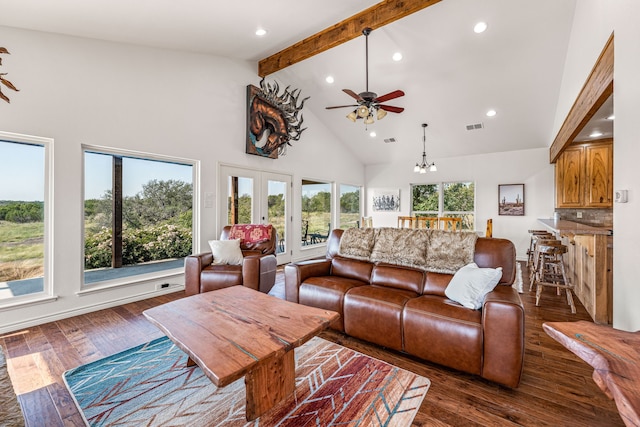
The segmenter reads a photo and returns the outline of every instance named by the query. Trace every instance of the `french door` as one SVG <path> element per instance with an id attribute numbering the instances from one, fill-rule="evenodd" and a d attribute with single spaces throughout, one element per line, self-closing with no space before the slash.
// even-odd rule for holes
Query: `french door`
<path id="1" fill-rule="evenodd" d="M 279 264 L 287 263 L 291 261 L 290 227 L 291 223 L 291 195 L 292 179 L 290 175 L 280 174 L 222 165 L 220 169 L 220 202 L 219 208 L 220 228 L 225 225 L 232 224 L 252 223 L 257 224 L 272 224 L 277 233 L 277 247 L 276 254 Z"/>

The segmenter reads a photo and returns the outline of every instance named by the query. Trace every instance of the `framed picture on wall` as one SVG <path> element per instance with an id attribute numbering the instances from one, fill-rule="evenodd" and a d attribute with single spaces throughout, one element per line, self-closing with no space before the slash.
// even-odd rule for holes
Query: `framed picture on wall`
<path id="1" fill-rule="evenodd" d="M 498 215 L 524 216 L 524 184 L 502 184 L 498 186 Z"/>
<path id="2" fill-rule="evenodd" d="M 397 190 L 374 190 L 373 195 L 373 211 L 381 212 L 388 211 L 400 211 L 400 189 Z"/>
<path id="3" fill-rule="evenodd" d="M 525 209 L 524 194 L 524 184 L 508 184 L 504 185 L 499 185 L 499 202 L 498 211 L 499 215 L 516 216 L 524 216 Z"/>

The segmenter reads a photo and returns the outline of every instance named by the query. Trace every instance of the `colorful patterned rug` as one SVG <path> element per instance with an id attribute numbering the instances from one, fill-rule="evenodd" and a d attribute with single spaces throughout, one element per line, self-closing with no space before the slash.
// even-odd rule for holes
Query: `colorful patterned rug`
<path id="1" fill-rule="evenodd" d="M 296 392 L 258 419 L 250 422 L 245 420 L 245 393 L 244 378 L 218 390 L 198 367 L 186 367 L 187 356 L 164 336 L 151 342 L 65 372 L 63 378 L 87 424 L 93 426 L 293 426 L 410 426 L 430 386 L 428 379 L 317 337 L 296 350 Z"/>

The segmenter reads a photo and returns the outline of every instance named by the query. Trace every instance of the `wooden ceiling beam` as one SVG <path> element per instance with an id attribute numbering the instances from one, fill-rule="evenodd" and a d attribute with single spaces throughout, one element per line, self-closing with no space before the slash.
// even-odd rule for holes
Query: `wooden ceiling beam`
<path id="1" fill-rule="evenodd" d="M 550 163 L 555 163 L 565 148 L 571 144 L 584 127 L 613 93 L 614 77 L 614 36 L 612 33 L 598 59 L 560 129 L 550 148 Z"/>
<path id="2" fill-rule="evenodd" d="M 354 15 L 301 41 L 294 44 L 277 53 L 259 61 L 258 68 L 258 76 L 263 77 L 268 75 L 360 36 L 365 27 L 376 29 L 437 3 L 442 0 L 385 0 Z"/>

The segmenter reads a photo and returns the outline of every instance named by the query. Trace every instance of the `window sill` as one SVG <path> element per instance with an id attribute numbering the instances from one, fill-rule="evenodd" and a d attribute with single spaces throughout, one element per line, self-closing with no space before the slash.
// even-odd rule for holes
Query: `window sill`
<path id="1" fill-rule="evenodd" d="M 133 276 L 93 283 L 90 285 L 85 285 L 83 289 L 77 292 L 76 295 L 81 296 L 110 290 L 121 287 L 147 283 L 156 280 L 182 276 L 184 273 L 184 268 L 180 268 Z"/>

